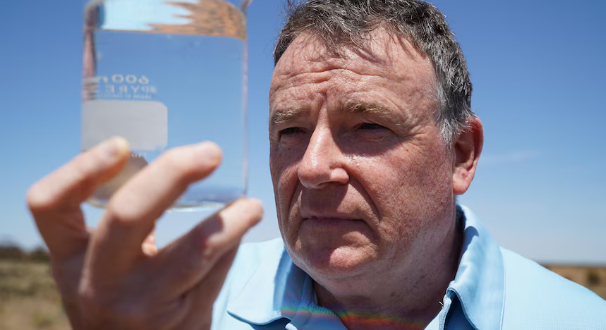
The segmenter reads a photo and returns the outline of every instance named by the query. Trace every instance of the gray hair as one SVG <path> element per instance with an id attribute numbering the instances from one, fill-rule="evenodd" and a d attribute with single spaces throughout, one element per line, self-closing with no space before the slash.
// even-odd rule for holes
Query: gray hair
<path id="1" fill-rule="evenodd" d="M 462 51 L 449 28 L 442 13 L 432 5 L 420 0 L 304 0 L 297 5 L 291 0 L 287 0 L 289 10 L 288 19 L 279 36 L 274 53 L 274 63 L 276 64 L 294 39 L 303 32 L 309 32 L 321 37 L 329 51 L 344 45 L 357 46 L 373 30 L 380 26 L 386 26 L 391 32 L 406 36 L 419 51 L 429 56 L 434 67 L 438 84 L 436 94 L 439 106 L 435 115 L 444 139 L 449 146 L 458 134 L 468 128 L 468 119 L 475 116 L 471 108 L 472 85 Z"/>

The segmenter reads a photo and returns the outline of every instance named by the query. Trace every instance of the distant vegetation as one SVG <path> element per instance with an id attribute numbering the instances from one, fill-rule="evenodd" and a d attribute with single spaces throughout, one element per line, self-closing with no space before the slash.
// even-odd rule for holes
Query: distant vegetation
<path id="1" fill-rule="evenodd" d="M 0 245 L 0 260 L 14 260 L 21 261 L 44 262 L 48 262 L 50 259 L 50 257 L 47 249 L 43 247 L 38 247 L 30 251 L 24 250 L 19 246 L 15 244 L 11 243 L 4 243 Z"/>

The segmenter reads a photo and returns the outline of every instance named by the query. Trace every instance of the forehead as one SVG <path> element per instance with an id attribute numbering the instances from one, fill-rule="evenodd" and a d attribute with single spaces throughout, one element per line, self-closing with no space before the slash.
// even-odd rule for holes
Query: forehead
<path id="1" fill-rule="evenodd" d="M 396 93 L 396 89 L 414 94 L 431 92 L 435 91 L 436 80 L 434 68 L 429 58 L 417 50 L 406 37 L 393 34 L 382 28 L 377 28 L 368 34 L 360 44 L 339 46 L 328 49 L 324 41 L 315 34 L 307 32 L 302 33 L 294 40 L 281 57 L 275 68 L 270 87 L 270 101 L 272 105 L 284 97 L 291 98 L 292 96 L 282 95 L 284 91 L 305 85 L 322 83 L 338 84 L 345 88 L 349 85 L 354 91 L 360 88 L 389 87 Z M 351 80 L 363 80 L 364 84 L 357 85 Z"/>

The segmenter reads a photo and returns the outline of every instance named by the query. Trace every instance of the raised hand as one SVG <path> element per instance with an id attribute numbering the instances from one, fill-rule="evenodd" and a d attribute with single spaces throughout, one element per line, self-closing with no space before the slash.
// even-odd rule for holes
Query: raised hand
<path id="1" fill-rule="evenodd" d="M 80 206 L 99 185 L 115 176 L 127 162 L 129 151 L 128 143 L 122 138 L 113 138 L 81 154 L 70 162 L 32 186 L 27 194 L 27 202 L 38 228 L 50 251 L 53 274 L 62 296 L 72 327 L 78 329 L 209 329 L 212 321 L 212 307 L 235 256 L 241 237 L 262 218 L 263 209 L 258 201 L 247 199 L 238 200 L 196 226 L 190 232 L 159 251 L 150 246 L 150 236 L 156 221 L 192 183 L 208 176 L 221 162 L 221 151 L 215 144 L 207 142 L 170 150 L 143 169 L 114 194 L 97 229 L 93 231 L 87 229 Z"/>

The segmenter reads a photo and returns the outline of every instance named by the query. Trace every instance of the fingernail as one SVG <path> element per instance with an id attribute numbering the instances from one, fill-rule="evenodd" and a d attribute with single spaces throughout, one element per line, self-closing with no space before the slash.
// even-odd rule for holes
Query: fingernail
<path id="1" fill-rule="evenodd" d="M 119 137 L 113 137 L 101 143 L 99 147 L 102 154 L 109 159 L 119 158 L 129 151 L 129 145 L 125 138 Z"/>
<path id="2" fill-rule="evenodd" d="M 213 142 L 208 141 L 198 144 L 197 148 L 201 155 L 205 161 L 217 161 L 221 159 L 222 155 L 222 153 L 220 147 L 216 144 Z"/>

